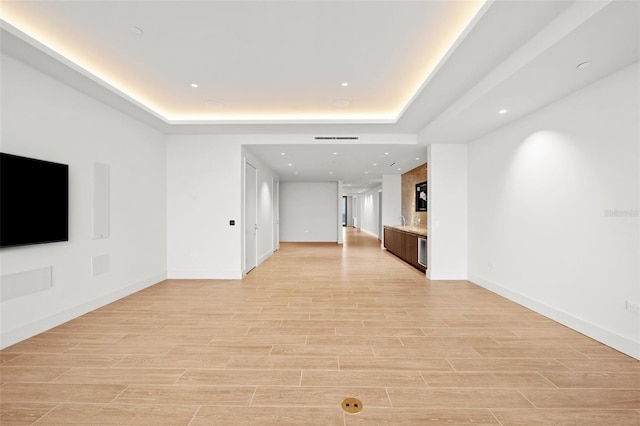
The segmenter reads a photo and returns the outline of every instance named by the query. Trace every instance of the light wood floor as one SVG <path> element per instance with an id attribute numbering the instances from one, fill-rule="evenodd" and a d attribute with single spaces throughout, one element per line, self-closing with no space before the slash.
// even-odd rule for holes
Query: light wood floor
<path id="1" fill-rule="evenodd" d="M 597 425 L 640 425 L 640 362 L 633 359 L 468 282 L 427 281 L 423 275 L 380 249 L 378 240 L 346 228 L 346 245 L 282 243 L 281 250 L 241 281 L 166 281 L 1 351 L 1 424 L 69 425 L 74 424 L 224 425 L 489 424 L 517 425 L 554 424 Z M 345 397 L 359 397 L 365 408 L 358 415 L 344 414 L 340 404 Z"/>

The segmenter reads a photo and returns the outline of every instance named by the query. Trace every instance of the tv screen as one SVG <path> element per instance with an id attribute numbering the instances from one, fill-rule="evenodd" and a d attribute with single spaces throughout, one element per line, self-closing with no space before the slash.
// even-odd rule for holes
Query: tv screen
<path id="1" fill-rule="evenodd" d="M 51 162 L 4 153 L 0 153 L 0 247 L 5 247 L 56 242 L 68 240 L 68 165 Z"/>

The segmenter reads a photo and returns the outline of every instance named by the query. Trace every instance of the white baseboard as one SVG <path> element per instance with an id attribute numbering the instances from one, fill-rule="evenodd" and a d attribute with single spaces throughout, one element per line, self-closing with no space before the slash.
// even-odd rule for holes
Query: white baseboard
<path id="1" fill-rule="evenodd" d="M 232 271 L 210 270 L 170 270 L 168 273 L 168 279 L 202 279 L 229 280 L 242 279 L 242 271 Z"/>
<path id="2" fill-rule="evenodd" d="M 38 319 L 28 324 L 7 331 L 3 331 L 0 337 L 0 349 L 3 349 L 21 341 L 27 339 L 80 316 L 139 291 L 158 283 L 166 279 L 166 274 L 158 274 L 108 294 L 99 297 L 95 299 L 46 317 Z"/>
<path id="3" fill-rule="evenodd" d="M 466 272 L 444 272 L 432 271 L 429 269 L 427 269 L 426 274 L 427 278 L 431 280 L 467 280 L 468 278 Z"/>
<path id="4" fill-rule="evenodd" d="M 275 251 L 273 250 L 270 251 L 259 258 L 257 264 L 258 266 L 272 256 Z"/>
<path id="5" fill-rule="evenodd" d="M 470 275 L 468 280 L 484 288 L 532 310 L 572 329 L 636 359 L 640 360 L 640 343 L 577 317 L 569 313 L 562 311 L 531 298 L 474 275 Z"/>
<path id="6" fill-rule="evenodd" d="M 380 239 L 378 235 L 375 233 L 369 231 L 363 228 L 360 228 L 360 231 L 372 236 L 376 238 L 376 239 Z"/>

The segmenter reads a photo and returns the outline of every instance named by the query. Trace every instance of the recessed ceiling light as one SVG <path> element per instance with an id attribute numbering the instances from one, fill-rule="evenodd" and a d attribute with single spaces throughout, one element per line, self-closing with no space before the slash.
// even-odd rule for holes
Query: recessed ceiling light
<path id="1" fill-rule="evenodd" d="M 191 87 L 196 88 L 200 87 L 197 85 L 199 84 L 194 83 L 191 83 Z"/>
<path id="2" fill-rule="evenodd" d="M 334 106 L 338 108 L 345 108 L 349 106 L 350 105 L 350 101 L 346 99 L 339 99 L 334 102 Z"/>
<path id="3" fill-rule="evenodd" d="M 333 174 L 333 171 L 330 171 L 329 174 Z"/>
<path id="4" fill-rule="evenodd" d="M 349 86 L 349 83 L 345 81 L 346 82 L 342 82 L 341 85 L 342 87 L 346 87 Z"/>
<path id="5" fill-rule="evenodd" d="M 283 152 L 281 152 L 281 153 L 279 154 L 283 156 L 287 154 Z"/>
<path id="6" fill-rule="evenodd" d="M 377 163 L 373 163 L 373 166 L 377 166 Z"/>
<path id="7" fill-rule="evenodd" d="M 288 163 L 288 166 L 292 166 L 292 163 Z"/>
<path id="8" fill-rule="evenodd" d="M 333 152 L 333 155 L 338 155 L 338 152 Z"/>
<path id="9" fill-rule="evenodd" d="M 131 26 L 130 28 L 131 32 L 135 34 L 135 35 L 142 36 L 144 32 L 143 29 L 137 26 Z"/>
<path id="10" fill-rule="evenodd" d="M 364 174 L 368 174 L 368 171 L 365 171 Z"/>
<path id="11" fill-rule="evenodd" d="M 498 111 L 499 114 L 503 114 L 507 113 L 507 110 L 506 109 L 502 109 Z"/>
<path id="12" fill-rule="evenodd" d="M 403 170 L 401 168 L 397 168 L 398 172 L 399 171 Z"/>
<path id="13" fill-rule="evenodd" d="M 576 68 L 579 70 L 585 69 L 592 65 L 592 62 L 590 61 L 586 61 L 577 65 Z"/>
<path id="14" fill-rule="evenodd" d="M 389 155 L 389 152 L 386 152 L 383 154 L 388 155 Z"/>
<path id="15" fill-rule="evenodd" d="M 414 158 L 417 160 L 420 160 L 420 158 L 418 157 Z"/>

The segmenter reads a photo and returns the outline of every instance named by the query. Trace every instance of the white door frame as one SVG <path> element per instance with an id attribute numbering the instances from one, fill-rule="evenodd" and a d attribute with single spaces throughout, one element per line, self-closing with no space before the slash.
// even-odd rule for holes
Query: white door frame
<path id="1" fill-rule="evenodd" d="M 258 178 L 257 167 L 255 166 L 245 159 L 244 176 L 244 210 L 243 214 L 244 218 L 243 224 L 244 238 L 243 275 L 245 275 L 257 266 L 258 228 L 257 224 L 258 216 L 257 212 L 258 208 L 258 196 L 257 191 L 258 187 L 257 180 Z M 253 184 L 253 194 L 254 196 L 253 205 L 255 209 L 252 216 L 248 215 L 248 198 L 250 194 L 248 190 L 250 184 Z M 248 182 L 247 175 L 250 166 L 255 172 L 253 182 Z M 254 233 L 253 243 L 253 247 L 250 247 L 251 243 L 248 231 Z M 249 257 L 252 252 L 253 256 Z M 250 259 L 249 263 L 246 259 Z M 249 221 L 253 222 L 252 225 Z"/>

